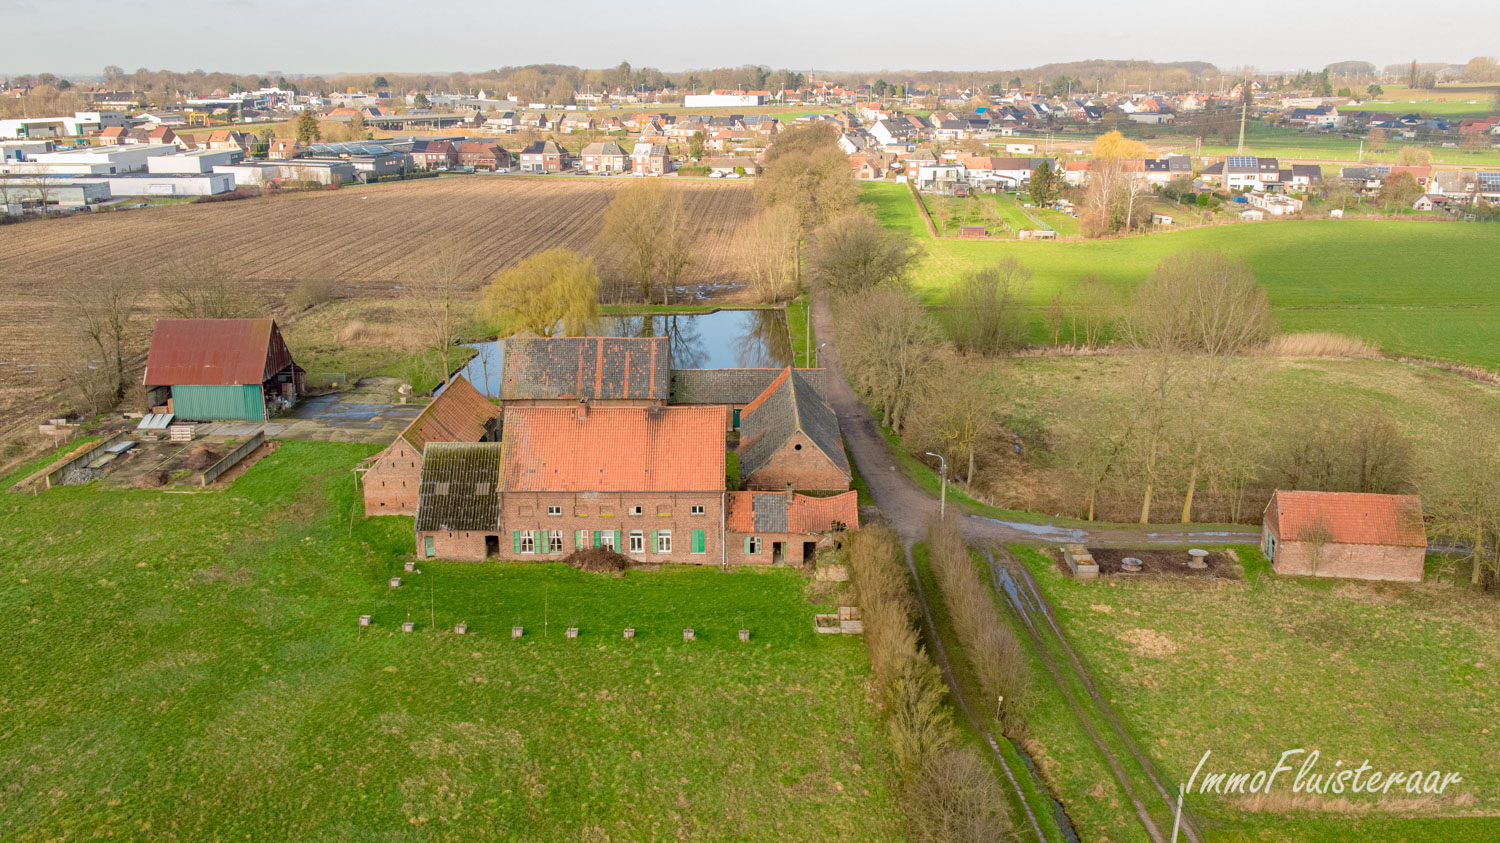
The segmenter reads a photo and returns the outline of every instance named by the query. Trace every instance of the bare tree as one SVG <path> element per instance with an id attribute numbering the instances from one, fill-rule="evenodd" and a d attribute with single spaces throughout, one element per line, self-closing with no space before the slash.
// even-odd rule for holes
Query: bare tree
<path id="1" fill-rule="evenodd" d="M 1019 347 L 1025 343 L 1025 324 L 1021 310 L 1032 275 L 1031 271 L 1012 256 L 967 273 L 959 280 L 948 300 L 953 309 L 953 336 L 960 349 L 985 354 L 995 354 Z"/>
<path id="2" fill-rule="evenodd" d="M 679 285 L 693 257 L 690 223 L 680 192 L 657 180 L 642 180 L 621 188 L 608 207 L 597 242 L 606 273 L 636 286 L 642 301 L 651 302 L 659 288 L 661 303 L 666 304 Z"/>
<path id="3" fill-rule="evenodd" d="M 764 303 L 783 301 L 796 293 L 797 281 L 796 275 L 801 236 L 794 211 L 783 206 L 772 206 L 764 209 L 755 215 L 746 226 L 741 241 L 743 245 L 743 262 L 751 291 L 757 300 Z"/>
<path id="4" fill-rule="evenodd" d="M 1423 479 L 1423 499 L 1435 534 L 1446 538 L 1458 546 L 1458 553 L 1470 563 L 1470 582 L 1476 586 L 1484 586 L 1487 576 L 1500 577 L 1500 474 L 1493 469 L 1500 456 L 1500 434 L 1491 418 L 1483 415 L 1464 419 L 1463 437 L 1450 437 Z"/>
<path id="5" fill-rule="evenodd" d="M 58 323 L 54 331 L 61 340 L 54 359 L 63 379 L 72 386 L 80 399 L 93 411 L 115 406 L 122 400 L 128 387 L 131 350 L 137 334 L 135 320 L 138 315 L 142 286 L 135 277 L 105 274 L 89 284 L 65 286 L 59 295 Z"/>
<path id="6" fill-rule="evenodd" d="M 209 251 L 172 260 L 162 270 L 159 292 L 172 316 L 188 319 L 216 319 L 258 316 L 264 312 L 264 304 L 249 288 L 238 267 L 221 255 Z"/>
<path id="7" fill-rule="evenodd" d="M 920 256 L 920 248 L 910 233 L 886 229 L 867 213 L 857 210 L 835 218 L 818 229 L 809 247 L 809 277 L 824 286 L 837 297 L 865 294 L 882 285 L 902 284 Z"/>
<path id="8" fill-rule="evenodd" d="M 921 394 L 928 388 L 937 365 L 941 338 L 939 330 L 913 295 L 901 288 L 882 287 L 844 303 L 839 321 L 840 337 L 849 376 L 854 386 L 872 398 L 880 410 L 882 423 L 898 434 L 902 433 L 910 409 Z"/>
<path id="9" fill-rule="evenodd" d="M 756 184 L 756 196 L 764 207 L 786 207 L 796 220 L 800 246 L 815 229 L 856 206 L 861 190 L 838 143 L 838 128 L 826 123 L 815 123 L 781 130 L 767 151 L 764 169 Z M 797 282 L 801 282 L 800 247 L 794 271 Z"/>
<path id="10" fill-rule="evenodd" d="M 472 306 L 463 300 L 470 289 L 465 272 L 468 256 L 462 245 L 454 240 L 445 240 L 428 247 L 423 268 L 417 276 L 402 285 L 401 293 L 410 326 L 421 347 L 438 352 L 444 381 L 452 370 L 451 361 L 452 349 L 468 319 Z"/>
<path id="11" fill-rule="evenodd" d="M 1113 285 L 1096 275 L 1090 274 L 1076 283 L 1072 291 L 1074 320 L 1073 327 L 1073 342 L 1089 349 L 1102 344 L 1120 314 L 1121 296 Z M 1082 329 L 1082 341 L 1078 340 L 1080 324 Z"/>

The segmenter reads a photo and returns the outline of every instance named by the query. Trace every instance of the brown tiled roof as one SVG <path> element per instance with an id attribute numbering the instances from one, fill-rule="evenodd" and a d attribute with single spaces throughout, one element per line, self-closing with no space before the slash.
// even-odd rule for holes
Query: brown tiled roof
<path id="1" fill-rule="evenodd" d="M 1345 544 L 1423 547 L 1427 544 L 1420 496 L 1404 495 L 1278 490 L 1268 504 L 1264 523 L 1284 542 L 1309 541 L 1319 532 L 1324 532 L 1326 542 Z"/>
<path id="2" fill-rule="evenodd" d="M 145 385 L 150 386 L 177 385 L 231 385 L 260 384 L 294 362 L 274 320 L 268 319 L 161 319 L 156 323 L 145 368 Z"/>
<path id="3" fill-rule="evenodd" d="M 506 407 L 503 428 L 505 451 L 504 489 L 510 491 L 719 491 L 725 487 L 725 410 L 721 407 Z"/>
<path id="4" fill-rule="evenodd" d="M 764 392 L 783 373 L 783 369 L 761 368 L 742 369 L 672 369 L 670 377 L 670 404 L 749 404 Z M 825 369 L 798 369 L 798 373 L 820 397 L 824 397 Z"/>
<path id="5" fill-rule="evenodd" d="M 500 408 L 476 390 L 461 374 L 444 387 L 443 391 L 399 434 L 415 449 L 421 452 L 429 442 L 479 442 L 491 431 L 493 422 L 500 417 Z"/>
<path id="6" fill-rule="evenodd" d="M 501 400 L 547 399 L 574 400 L 668 399 L 670 356 L 667 338 L 576 337 L 572 338 L 513 338 L 506 340 L 501 382 Z"/>
<path id="7" fill-rule="evenodd" d="M 727 493 L 726 528 L 733 533 L 790 533 L 813 534 L 831 531 L 837 525 L 844 529 L 858 529 L 857 492 L 851 491 L 829 497 L 818 497 L 780 492 L 763 492 L 745 491 Z"/>
<path id="8" fill-rule="evenodd" d="M 758 471 L 791 436 L 800 431 L 846 476 L 851 473 L 835 414 L 831 407 L 807 382 L 800 371 L 786 368 L 762 393 L 745 407 L 741 415 L 742 438 L 739 448 L 741 477 L 748 477 Z"/>
<path id="9" fill-rule="evenodd" d="M 418 532 L 443 531 L 498 531 L 500 498 L 499 483 L 503 447 L 498 443 L 433 442 L 427 445 L 423 453 L 415 527 Z"/>

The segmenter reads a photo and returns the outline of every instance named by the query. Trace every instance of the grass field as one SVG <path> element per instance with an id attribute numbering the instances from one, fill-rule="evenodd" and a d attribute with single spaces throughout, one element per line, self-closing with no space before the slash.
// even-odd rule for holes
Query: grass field
<path id="1" fill-rule="evenodd" d="M 423 563 L 421 573 L 401 573 L 412 544 L 408 518 L 350 519 L 355 489 L 350 467 L 372 447 L 286 442 L 223 492 L 183 495 L 76 487 L 7 498 L 0 514 L 0 630 L 7 642 L 0 675 L 0 838 L 23 841 L 112 835 L 129 839 L 500 839 L 531 840 L 816 838 L 882 840 L 900 837 L 883 734 L 865 700 L 866 655 L 859 639 L 813 633 L 808 585 L 795 571 L 666 569 L 606 579 L 557 565 Z M 361 633 L 355 618 L 368 612 L 375 624 Z M 577 624 L 582 636 L 567 642 L 562 627 Z M 471 624 L 466 638 L 450 632 L 458 620 Z M 524 624 L 526 638 L 513 642 L 508 629 Z M 699 641 L 683 643 L 684 627 L 695 627 Z M 738 628 L 752 629 L 751 644 L 737 641 Z M 633 642 L 620 639 L 626 625 L 639 630 Z M 410 617 L 417 632 L 396 631 Z"/>
<path id="2" fill-rule="evenodd" d="M 914 233 L 928 252 L 914 278 L 915 286 L 930 303 L 942 304 L 946 289 L 965 271 L 1005 257 L 1016 257 L 1034 271 L 1030 302 L 1039 306 L 1091 273 L 1127 288 L 1167 256 L 1186 249 L 1219 250 L 1249 262 L 1287 328 L 1334 331 L 1359 336 L 1391 351 L 1438 357 L 1500 370 L 1500 322 L 1487 317 L 1500 305 L 1500 226 L 1423 221 L 1315 220 L 1223 225 L 1097 241 L 1045 242 L 989 242 L 928 238 L 904 184 L 868 183 L 863 196 L 884 225 Z"/>
<path id="3" fill-rule="evenodd" d="M 1435 89 L 1411 89 L 1404 86 L 1385 86 L 1379 99 L 1365 100 L 1357 105 L 1340 106 L 1340 110 L 1404 113 L 1414 112 L 1423 115 L 1455 118 L 1487 116 L 1493 112 L 1494 96 L 1500 85 L 1457 84 L 1440 86 Z"/>
<path id="4" fill-rule="evenodd" d="M 1064 630 L 1137 741 L 1178 781 L 1186 782 L 1205 751 L 1213 751 L 1208 770 L 1269 770 L 1285 749 L 1320 750 L 1320 771 L 1368 759 L 1372 767 L 1385 771 L 1440 770 L 1459 773 L 1465 779 L 1443 797 L 1424 802 L 1393 793 L 1382 803 L 1367 795 L 1290 804 L 1287 777 L 1277 780 L 1277 797 L 1263 803 L 1215 794 L 1188 796 L 1211 841 L 1343 841 L 1351 839 L 1422 841 L 1489 841 L 1500 809 L 1500 756 L 1491 751 L 1500 707 L 1500 622 L 1490 598 L 1442 584 L 1406 585 L 1301 580 L 1274 576 L 1254 548 L 1239 548 L 1251 581 L 1213 584 L 1189 581 L 1080 582 L 1062 576 L 1054 564 L 1028 548 L 1014 547 L 1053 604 Z M 1035 737 L 1050 752 L 1077 752 L 1077 736 L 1060 730 Z"/>

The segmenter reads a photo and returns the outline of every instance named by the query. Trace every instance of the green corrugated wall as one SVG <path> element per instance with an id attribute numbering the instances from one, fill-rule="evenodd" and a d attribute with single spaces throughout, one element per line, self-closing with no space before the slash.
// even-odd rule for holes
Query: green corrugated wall
<path id="1" fill-rule="evenodd" d="M 260 385 L 174 385 L 172 389 L 174 415 L 180 419 L 201 420 L 235 420 L 264 421 L 265 413 Z"/>

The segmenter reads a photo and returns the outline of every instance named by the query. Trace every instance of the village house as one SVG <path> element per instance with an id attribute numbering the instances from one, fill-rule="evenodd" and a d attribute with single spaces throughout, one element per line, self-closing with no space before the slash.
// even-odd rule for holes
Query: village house
<path id="1" fill-rule="evenodd" d="M 616 141 L 597 141 L 587 145 L 582 149 L 580 158 L 582 170 L 592 173 L 622 173 L 630 169 L 631 157 Z"/>
<path id="2" fill-rule="evenodd" d="M 666 144 L 640 142 L 634 145 L 631 155 L 631 168 L 634 174 L 640 176 L 659 176 L 669 173 L 672 169 Z"/>
<path id="3" fill-rule="evenodd" d="M 742 485 L 749 490 L 781 491 L 794 490 L 847 490 L 851 481 L 851 467 L 844 449 L 834 411 L 797 369 L 783 369 L 767 388 L 741 412 L 741 438 L 738 449 Z"/>
<path id="4" fill-rule="evenodd" d="M 1420 496 L 1279 490 L 1274 493 L 1264 512 L 1261 550 L 1279 574 L 1415 582 L 1422 581 L 1427 543 Z"/>
<path id="5" fill-rule="evenodd" d="M 446 140 L 416 140 L 408 151 L 413 165 L 416 169 L 427 170 L 452 168 L 458 166 L 458 154 L 454 143 Z"/>
<path id="6" fill-rule="evenodd" d="M 731 156 L 729 157 L 717 157 L 708 159 L 703 163 L 709 167 L 711 173 L 718 173 L 722 175 L 736 174 L 745 175 L 759 175 L 762 166 L 753 158 L 745 156 Z"/>
<path id="7" fill-rule="evenodd" d="M 531 143 L 520 152 L 519 158 L 521 171 L 537 173 L 544 172 L 561 172 L 571 168 L 571 159 L 567 151 L 553 140 L 539 141 Z"/>
<path id="8" fill-rule="evenodd" d="M 287 160 L 296 158 L 300 155 L 304 147 L 301 141 L 295 138 L 272 138 L 268 148 L 268 159 L 273 160 Z"/>
<path id="9" fill-rule="evenodd" d="M 256 139 L 250 134 L 234 130 L 222 129 L 211 132 L 205 148 L 217 150 L 222 149 L 234 149 L 246 154 L 250 153 L 252 145 L 256 143 Z"/>
<path id="10" fill-rule="evenodd" d="M 361 464 L 365 515 L 416 515 L 419 483 L 426 445 L 433 442 L 474 443 L 496 441 L 501 409 L 480 393 L 461 375 L 448 383 L 431 403 L 382 451 Z"/>
<path id="11" fill-rule="evenodd" d="M 599 405 L 659 406 L 666 403 L 670 392 L 670 352 L 668 338 L 587 337 L 532 338 L 506 339 L 499 396 L 506 406 L 559 404 L 570 406 L 584 400 Z"/>
<path id="12" fill-rule="evenodd" d="M 477 171 L 502 172 L 512 169 L 513 159 L 509 151 L 494 143 L 474 141 L 463 141 L 456 145 L 457 162 L 460 167 L 471 168 Z"/>
<path id="13" fill-rule="evenodd" d="M 293 405 L 304 391 L 304 371 L 294 361 L 274 319 L 161 319 L 155 325 L 143 375 L 149 407 L 182 419 L 204 421 L 230 420 L 265 421 L 275 410 Z"/>

